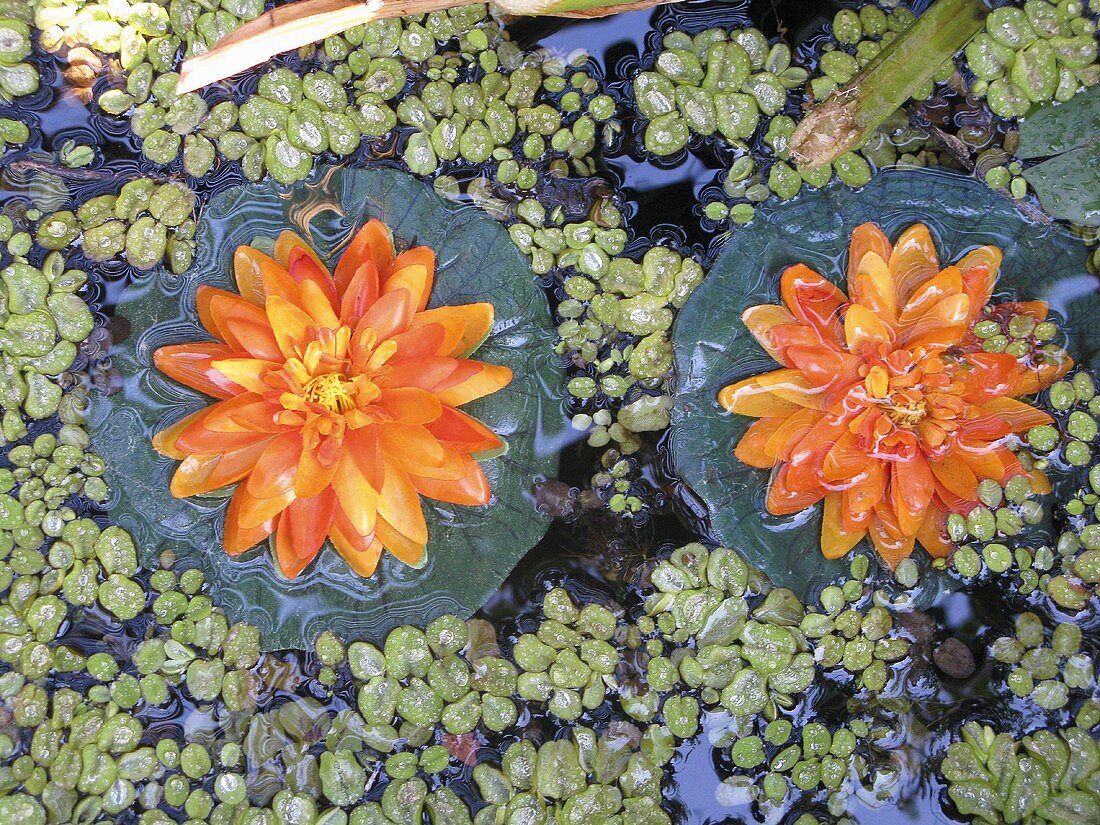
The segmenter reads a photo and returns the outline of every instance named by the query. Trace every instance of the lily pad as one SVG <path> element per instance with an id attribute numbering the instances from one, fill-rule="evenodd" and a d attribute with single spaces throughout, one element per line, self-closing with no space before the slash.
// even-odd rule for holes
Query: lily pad
<path id="1" fill-rule="evenodd" d="M 1096 337 L 1100 308 L 1096 279 L 1086 273 L 1084 246 L 1063 230 L 1028 219 L 1008 200 L 968 177 L 946 172 L 894 170 L 882 173 L 860 190 L 837 186 L 808 193 L 793 202 L 760 205 L 755 222 L 730 236 L 709 274 L 681 311 L 673 332 L 676 378 L 670 443 L 676 471 L 704 504 L 713 536 L 720 543 L 739 550 L 777 583 L 803 596 L 847 573 L 849 559 L 827 561 L 820 552 L 821 505 L 790 516 L 773 516 L 764 509 L 769 472 L 747 466 L 734 457 L 733 448 L 753 419 L 724 412 L 716 398 L 724 385 L 777 368 L 741 322 L 741 313 L 752 305 L 778 302 L 780 273 L 789 265 L 803 262 L 843 288 L 849 234 L 859 224 L 873 220 L 892 239 L 912 223 L 923 222 L 932 230 L 942 262 L 954 261 L 976 246 L 993 243 L 1004 250 L 1004 262 L 994 301 L 1018 298 L 1047 300 L 1054 320 L 1062 321 L 1068 330 L 1067 348 L 1078 363 L 1094 369 L 1100 366 Z M 920 550 L 913 556 L 926 569 L 930 558 Z M 925 586 L 922 600 L 935 598 L 936 586 Z"/>
<path id="2" fill-rule="evenodd" d="M 1044 209 L 1054 217 L 1089 226 L 1100 226 L 1100 86 L 1093 86 L 1066 103 L 1044 106 L 1022 123 L 1017 155 L 1023 159 L 1048 158 L 1024 171 L 1024 177 L 1035 190 Z"/>
<path id="3" fill-rule="evenodd" d="M 548 528 L 550 519 L 536 510 L 531 488 L 538 479 L 555 476 L 564 421 L 560 404 L 563 369 L 552 353 L 554 332 L 547 302 L 527 263 L 501 226 L 476 209 L 446 203 L 420 181 L 395 170 L 320 169 L 308 183 L 288 190 L 271 183 L 236 187 L 212 199 L 201 216 L 195 268 L 180 279 L 158 270 L 127 288 L 115 312 L 130 321 L 134 333 L 111 353 L 125 381 L 119 394 L 95 399 L 90 416 L 93 438 L 108 462 L 111 520 L 134 533 L 147 563 L 167 548 L 175 552 L 179 566 L 203 569 L 216 600 L 233 619 L 258 625 L 265 649 L 305 648 L 323 628 L 350 638 L 381 639 L 391 628 L 407 622 L 421 624 L 447 612 L 467 616 L 478 609 Z M 413 570 L 384 552 L 377 573 L 367 580 L 356 575 L 330 546 L 323 548 L 317 560 L 293 582 L 280 577 L 266 545 L 234 559 L 221 550 L 222 519 L 230 491 L 181 500 L 170 495 L 168 482 L 178 463 L 153 452 L 150 435 L 206 404 L 209 399 L 174 382 L 152 367 L 152 354 L 159 346 L 207 338 L 196 320 L 195 292 L 200 283 L 231 289 L 232 255 L 237 246 L 275 237 L 287 227 L 304 236 L 331 264 L 360 225 L 376 216 L 389 225 L 399 243 L 428 245 L 436 251 L 437 271 L 430 307 L 490 300 L 497 310 L 493 331 L 477 352 L 477 359 L 511 367 L 515 378 L 504 390 L 462 407 L 508 441 L 508 453 L 482 463 L 494 495 L 486 507 L 466 507 L 423 499 L 430 534 L 425 567 Z"/>

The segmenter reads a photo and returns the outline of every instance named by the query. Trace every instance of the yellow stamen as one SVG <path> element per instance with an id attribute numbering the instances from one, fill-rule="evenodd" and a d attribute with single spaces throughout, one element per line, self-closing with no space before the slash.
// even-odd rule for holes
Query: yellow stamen
<path id="1" fill-rule="evenodd" d="M 344 376 L 338 373 L 328 373 L 314 377 L 305 385 L 304 394 L 306 400 L 320 405 L 333 412 L 343 414 L 355 409 L 354 384 Z"/>

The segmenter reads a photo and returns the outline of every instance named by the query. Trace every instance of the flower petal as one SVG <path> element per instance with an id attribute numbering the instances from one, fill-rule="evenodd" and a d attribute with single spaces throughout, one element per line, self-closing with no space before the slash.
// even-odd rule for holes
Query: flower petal
<path id="1" fill-rule="evenodd" d="M 283 230 L 277 238 L 274 247 L 274 259 L 281 265 L 289 271 L 294 251 L 299 250 L 313 259 L 317 266 L 327 272 L 327 269 L 311 245 L 295 232 L 288 230 Z"/>
<path id="2" fill-rule="evenodd" d="M 233 420 L 232 416 L 234 411 L 242 405 L 237 399 L 249 400 L 256 397 L 250 394 L 219 402 L 204 409 L 202 415 L 194 418 L 176 435 L 174 448 L 188 453 L 210 455 L 240 450 L 271 438 L 271 433 L 243 426 Z"/>
<path id="3" fill-rule="evenodd" d="M 275 533 L 276 559 L 283 575 L 289 579 L 296 578 L 317 556 L 327 536 L 335 514 L 335 497 L 331 490 L 311 498 L 292 502 L 280 517 Z"/>
<path id="4" fill-rule="evenodd" d="M 474 455 L 499 449 L 503 446 L 503 441 L 480 421 L 455 409 L 444 406 L 437 420 L 425 426 L 436 438 L 462 452 Z"/>
<path id="5" fill-rule="evenodd" d="M 412 296 L 416 311 L 425 311 L 434 281 L 435 261 L 434 251 L 427 247 L 414 247 L 398 255 L 393 262 L 389 276 L 383 280 L 381 289 L 383 294 L 399 289 L 407 289 Z"/>
<path id="6" fill-rule="evenodd" d="M 216 335 L 236 351 L 245 351 L 257 358 L 269 360 L 279 360 L 281 354 L 264 310 L 233 293 L 200 284 L 196 292 L 197 306 L 206 308 L 203 324 L 211 323 Z M 200 308 L 200 319 L 204 312 Z"/>
<path id="7" fill-rule="evenodd" d="M 946 268 L 924 282 L 918 285 L 904 305 L 899 316 L 899 323 L 904 327 L 910 325 L 918 318 L 926 313 L 934 306 L 949 297 L 964 294 L 962 277 L 958 269 L 952 266 Z"/>
<path id="8" fill-rule="evenodd" d="M 954 453 L 950 453 L 937 460 L 929 460 L 929 466 L 938 483 L 953 495 L 960 499 L 967 501 L 974 500 L 977 496 L 977 488 L 979 480 L 969 465 Z"/>
<path id="9" fill-rule="evenodd" d="M 843 497 L 841 493 L 831 493 L 825 496 L 824 503 L 820 541 L 822 554 L 829 559 L 838 559 L 847 554 L 867 533 L 866 525 L 851 531 L 846 530 L 843 523 Z"/>
<path id="10" fill-rule="evenodd" d="M 154 351 L 154 365 L 172 379 L 215 398 L 225 399 L 244 390 L 243 386 L 229 378 L 213 365 L 215 361 L 230 357 L 235 354 L 233 349 L 223 343 L 205 342 L 195 342 L 186 344 L 163 346 Z"/>
<path id="11" fill-rule="evenodd" d="M 267 538 L 274 531 L 276 523 L 274 518 L 265 521 L 259 525 L 248 528 L 242 527 L 240 523 L 241 509 L 243 503 L 249 496 L 245 485 L 238 485 L 231 499 L 225 515 L 223 534 L 223 547 L 230 556 L 240 555 Z"/>
<path id="12" fill-rule="evenodd" d="M 1015 396 L 1031 395 L 1048 388 L 1055 382 L 1067 374 L 1074 364 L 1073 359 L 1067 354 L 1063 354 L 1063 360 L 1052 363 L 1045 363 L 1037 367 L 1028 367 L 1021 372 L 1013 392 Z"/>
<path id="13" fill-rule="evenodd" d="M 848 353 L 820 346 L 816 347 L 792 346 L 785 350 L 785 357 L 795 369 L 799 370 L 804 378 L 814 387 L 832 387 L 836 385 L 847 386 L 859 380 L 858 370 L 860 365 L 860 360 Z"/>
<path id="14" fill-rule="evenodd" d="M 414 314 L 415 308 L 412 295 L 407 289 L 399 289 L 384 294 L 369 308 L 357 325 L 355 339 L 358 340 L 361 331 L 369 328 L 374 330 L 378 341 L 383 341 L 405 331 L 409 326 Z"/>
<path id="15" fill-rule="evenodd" d="M 327 462 L 321 460 L 320 456 L 325 453 L 323 445 L 315 448 L 304 447 L 301 453 L 294 482 L 294 488 L 295 498 L 304 499 L 319 495 L 323 491 L 330 486 L 339 463 L 339 455 L 342 451 L 342 447 L 336 460 Z"/>
<path id="16" fill-rule="evenodd" d="M 884 323 L 892 324 L 896 322 L 898 310 L 897 287 L 894 277 L 885 260 L 878 251 L 869 251 L 857 262 L 854 274 L 849 275 L 848 285 L 852 303 L 863 307 L 880 317 Z"/>
<path id="17" fill-rule="evenodd" d="M 444 328 L 445 336 L 436 355 L 462 358 L 474 352 L 491 332 L 494 320 L 494 308 L 492 304 L 483 302 L 463 305 L 441 307 L 417 313 L 410 323 L 410 330 L 431 324 L 438 324 Z"/>
<path id="18" fill-rule="evenodd" d="M 332 481 L 333 487 L 348 527 L 360 537 L 370 536 L 375 528 L 379 493 L 367 480 L 360 470 L 354 458 L 345 454 L 338 464 Z"/>
<path id="19" fill-rule="evenodd" d="M 461 475 L 457 480 L 443 480 L 414 475 L 410 477 L 419 494 L 438 501 L 469 506 L 478 506 L 488 504 L 491 497 L 490 486 L 482 468 L 472 457 L 462 456 L 463 468 Z"/>
<path id="20" fill-rule="evenodd" d="M 967 368 L 964 374 L 966 383 L 962 398 L 971 403 L 984 405 L 993 400 L 1009 394 L 1019 394 L 1015 391 L 1019 381 L 1016 357 L 1004 353 L 974 352 L 964 356 Z"/>
<path id="21" fill-rule="evenodd" d="M 360 267 L 369 261 L 373 263 L 380 278 L 388 274 L 394 257 L 394 250 L 392 236 L 387 226 L 377 219 L 371 219 L 359 230 L 343 253 L 337 266 L 334 278 L 339 294 L 343 296 Z"/>
<path id="22" fill-rule="evenodd" d="M 742 314 L 741 319 L 752 335 L 770 356 L 786 366 L 792 366 L 783 360 L 780 349 L 773 344 L 770 333 L 773 327 L 778 325 L 793 324 L 797 323 L 795 316 L 783 306 L 768 304 L 761 304 L 749 308 Z"/>
<path id="23" fill-rule="evenodd" d="M 988 400 L 981 405 L 981 413 L 993 416 L 1008 424 L 1014 432 L 1025 432 L 1033 427 L 1052 423 L 1052 418 L 1045 412 L 1015 399 L 1006 397 L 1001 397 Z"/>
<path id="24" fill-rule="evenodd" d="M 799 512 L 816 503 L 822 499 L 825 493 L 820 487 L 815 489 L 804 491 L 791 490 L 787 485 L 787 475 L 788 465 L 779 465 L 777 470 L 773 471 L 768 490 L 766 507 L 768 511 L 774 515 L 787 515 Z"/>
<path id="25" fill-rule="evenodd" d="M 724 387 L 719 393 L 718 401 L 729 412 L 756 417 L 789 415 L 801 407 L 820 409 L 822 405 L 821 390 L 808 382 L 797 369 L 781 369 L 743 380 L 735 384 Z"/>
<path id="26" fill-rule="evenodd" d="M 376 534 L 386 549 L 402 562 L 413 568 L 423 567 L 426 541 L 422 542 L 408 536 L 397 529 L 384 519 L 379 519 Z"/>
<path id="27" fill-rule="evenodd" d="M 180 460 L 190 455 L 190 451 L 180 448 L 177 444 L 179 435 L 194 423 L 201 420 L 207 414 L 208 408 L 203 408 L 185 417 L 179 421 L 157 432 L 152 439 L 152 445 L 156 451 L 162 455 L 173 459 Z"/>
<path id="28" fill-rule="evenodd" d="M 781 417 L 765 417 L 752 422 L 740 439 L 735 449 L 734 454 L 740 461 L 751 466 L 761 468 L 772 468 L 779 458 L 767 450 L 767 442 L 788 419 Z"/>
<path id="29" fill-rule="evenodd" d="M 210 492 L 240 481 L 251 472 L 267 444 L 262 442 L 239 450 L 226 452 L 214 455 L 190 455 L 184 459 L 176 470 L 170 484 L 170 491 L 175 498 L 184 498 Z"/>
<path id="30" fill-rule="evenodd" d="M 408 424 L 426 424 L 438 419 L 442 411 L 442 405 L 436 396 L 425 390 L 413 387 L 393 387 L 383 389 L 379 398 L 373 405 L 385 411 L 392 421 Z"/>
<path id="31" fill-rule="evenodd" d="M 264 274 L 266 270 L 275 269 L 286 275 L 286 270 L 271 257 L 249 246 L 241 245 L 234 251 L 233 263 L 235 280 L 239 293 L 248 301 L 262 307 L 265 301 Z"/>
<path id="32" fill-rule="evenodd" d="M 314 296 L 312 300 L 315 304 L 322 296 L 328 311 L 333 317 L 340 304 L 335 284 L 327 269 L 322 265 L 313 250 L 301 247 L 295 247 L 290 252 L 287 269 L 290 276 L 298 285 L 303 296 L 310 295 Z M 309 306 L 303 303 L 303 308 L 313 314 Z"/>
<path id="33" fill-rule="evenodd" d="M 214 373 L 222 378 L 223 382 L 229 385 L 235 385 L 239 387 L 238 392 L 246 391 L 251 393 L 262 394 L 272 390 L 270 386 L 263 381 L 264 376 L 281 367 L 280 363 L 252 358 L 222 357 L 212 362 L 211 367 Z"/>
<path id="34" fill-rule="evenodd" d="M 970 300 L 964 293 L 947 297 L 933 306 L 924 314 L 916 318 L 909 324 L 903 327 L 901 340 L 907 347 L 926 346 L 951 346 L 959 343 L 966 334 L 969 321 Z"/>
<path id="35" fill-rule="evenodd" d="M 376 570 L 378 561 L 384 548 L 382 542 L 376 538 L 373 532 L 366 536 L 361 536 L 345 524 L 341 511 L 338 509 L 334 522 L 329 531 L 329 538 L 333 546 L 354 572 L 363 577 L 371 577 Z"/>
<path id="36" fill-rule="evenodd" d="M 499 391 L 511 382 L 513 375 L 512 370 L 506 366 L 477 361 L 460 360 L 456 370 L 435 392 L 440 401 L 444 404 L 456 407 Z M 452 379 L 459 379 L 453 384 L 449 384 Z"/>
<path id="37" fill-rule="evenodd" d="M 825 341 L 839 342 L 843 341 L 840 318 L 841 311 L 848 303 L 847 297 L 833 284 L 819 274 L 803 264 L 797 264 L 786 268 L 781 277 L 781 295 L 786 306 L 795 317 L 813 327 Z"/>
<path id="38" fill-rule="evenodd" d="M 890 502 L 897 516 L 898 526 L 906 536 L 915 535 L 923 521 L 935 491 L 935 479 L 927 461 L 922 454 L 919 453 L 910 460 L 893 462 L 890 487 Z"/>
<path id="39" fill-rule="evenodd" d="M 397 345 L 397 351 L 387 362 L 394 365 L 437 355 L 445 339 L 447 332 L 443 326 L 438 324 L 428 324 L 413 328 L 394 336 L 391 340 Z"/>
<path id="40" fill-rule="evenodd" d="M 884 498 L 887 484 L 887 474 L 884 462 L 869 458 L 864 472 L 854 479 L 850 485 L 844 489 L 844 512 L 858 519 L 873 511 Z"/>
<path id="41" fill-rule="evenodd" d="M 900 529 L 894 519 L 894 515 L 889 508 L 879 506 L 876 510 L 869 526 L 869 534 L 876 551 L 891 569 L 895 569 L 898 563 L 912 554 L 915 542 L 915 535 L 905 535 Z"/>
<path id="42" fill-rule="evenodd" d="M 850 238 L 848 254 L 847 278 L 850 288 L 853 279 L 865 257 L 869 253 L 875 253 L 883 261 L 888 260 L 891 254 L 892 247 L 887 237 L 875 223 L 867 222 L 854 228 Z M 850 295 L 852 301 L 857 302 L 856 292 L 853 290 Z"/>
<path id="43" fill-rule="evenodd" d="M 250 530 L 270 521 L 277 525 L 277 517 L 294 499 L 293 491 L 289 490 L 269 498 L 257 498 L 248 491 L 248 485 L 243 483 L 238 486 L 234 496 L 240 496 L 239 510 L 237 520 L 241 530 Z"/>
<path id="44" fill-rule="evenodd" d="M 377 300 L 380 294 L 379 277 L 377 268 L 372 261 L 367 261 L 356 270 L 350 282 L 343 292 L 340 309 L 340 318 L 342 322 L 354 329 L 360 320 L 367 311 Z"/>
<path id="45" fill-rule="evenodd" d="M 989 302 L 998 276 L 1003 256 L 1000 248 L 990 245 L 976 248 L 962 257 L 955 266 L 961 272 L 965 291 L 971 301 L 972 320 Z"/>
<path id="46" fill-rule="evenodd" d="M 871 310 L 861 304 L 853 304 L 846 310 L 844 323 L 845 339 L 849 351 L 858 354 L 866 347 L 876 348 L 881 347 L 893 348 L 895 340 L 894 329 Z"/>
<path id="47" fill-rule="evenodd" d="M 948 558 L 955 548 L 954 543 L 949 540 L 945 533 L 945 513 L 933 503 L 929 508 L 921 525 L 916 534 L 917 540 L 928 554 L 934 558 Z"/>
<path id="48" fill-rule="evenodd" d="M 421 503 L 414 486 L 408 474 L 393 461 L 386 460 L 384 469 L 385 477 L 378 502 L 378 521 L 376 525 L 376 531 L 386 546 L 390 548 L 382 524 L 383 519 L 390 528 L 411 540 L 422 545 L 427 541 L 428 533 Z"/>
<path id="49" fill-rule="evenodd" d="M 928 229 L 924 224 L 917 223 L 907 228 L 899 237 L 893 248 L 888 260 L 889 269 L 895 279 L 898 305 L 905 305 L 914 291 L 922 284 L 940 271 L 937 252 Z"/>
<path id="50" fill-rule="evenodd" d="M 265 308 L 267 317 L 282 359 L 298 357 L 305 348 L 310 336 L 310 330 L 315 328 L 313 320 L 300 307 L 276 294 L 268 298 Z"/>
<path id="51" fill-rule="evenodd" d="M 275 437 L 269 443 L 257 462 L 247 482 L 250 494 L 258 498 L 271 498 L 293 490 L 303 446 L 301 431 L 291 431 Z"/>

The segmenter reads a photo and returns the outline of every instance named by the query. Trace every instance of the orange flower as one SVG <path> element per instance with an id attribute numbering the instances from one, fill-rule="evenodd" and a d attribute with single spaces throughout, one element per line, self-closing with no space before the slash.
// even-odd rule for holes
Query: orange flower
<path id="1" fill-rule="evenodd" d="M 1008 445 L 1011 435 L 1051 421 L 1048 415 L 1015 398 L 1046 388 L 1070 369 L 1071 361 L 1063 351 L 1022 356 L 984 351 L 970 331 L 990 299 L 1002 257 L 997 247 L 982 246 L 941 271 L 930 231 L 921 223 L 907 228 L 893 247 L 879 228 L 869 223 L 855 228 L 849 245 L 848 295 L 803 264 L 788 267 L 781 277 L 782 305 L 754 305 L 741 316 L 752 335 L 783 368 L 723 387 L 718 400 L 728 411 L 757 418 L 738 443 L 734 455 L 751 466 L 774 469 L 767 496 L 767 511 L 777 515 L 792 514 L 824 500 L 821 547 L 824 556 L 838 559 L 868 534 L 879 555 L 892 566 L 912 553 L 916 540 L 934 557 L 946 556 L 953 547 L 942 532 L 946 512 L 968 513 L 976 504 L 979 480 L 990 478 L 1002 483 L 1026 471 Z M 991 314 L 1022 313 L 1045 319 L 1045 303 L 993 306 Z M 1030 476 L 1036 490 L 1050 489 L 1038 471 Z"/>
<path id="2" fill-rule="evenodd" d="M 273 258 L 245 245 L 237 249 L 233 262 L 239 294 L 200 285 L 196 297 L 200 321 L 215 340 L 159 348 L 154 363 L 170 377 L 219 400 L 154 436 L 154 448 L 181 462 L 171 482 L 172 495 L 183 498 L 238 483 L 226 513 L 223 544 L 228 555 L 238 555 L 274 533 L 275 559 L 285 577 L 295 578 L 316 556 L 327 537 L 355 572 L 370 577 L 384 547 L 406 564 L 420 566 L 429 534 L 418 496 L 464 505 L 485 505 L 491 496 L 488 482 L 474 456 L 503 448 L 503 442 L 482 423 L 458 410 L 462 404 L 498 391 L 512 380 L 509 368 L 467 359 L 491 330 L 494 310 L 488 302 L 426 310 L 434 278 L 434 252 L 419 246 L 396 256 L 389 230 L 374 219 L 361 228 L 332 275 L 300 237 L 288 231 L 278 237 Z"/>

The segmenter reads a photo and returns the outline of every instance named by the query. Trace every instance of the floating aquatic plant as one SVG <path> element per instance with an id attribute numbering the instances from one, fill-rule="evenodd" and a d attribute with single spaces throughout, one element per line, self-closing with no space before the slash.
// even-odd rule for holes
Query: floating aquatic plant
<path id="1" fill-rule="evenodd" d="M 277 238 L 273 258 L 249 246 L 240 246 L 233 257 L 238 294 L 201 284 L 197 292 L 199 318 L 216 341 L 162 346 L 153 357 L 166 375 L 219 400 L 155 435 L 154 447 L 165 455 L 182 461 L 172 480 L 172 494 L 181 497 L 207 493 L 239 481 L 227 511 L 223 541 L 226 552 L 237 556 L 271 535 L 280 572 L 293 579 L 316 557 L 326 537 L 359 575 L 372 576 L 383 548 L 411 566 L 421 567 L 428 535 L 419 496 L 462 505 L 486 505 L 490 498 L 489 484 L 474 455 L 504 448 L 501 438 L 457 407 L 502 389 L 513 377 L 509 368 L 466 358 L 490 332 L 494 315 L 492 303 L 427 308 L 435 273 L 435 254 L 421 245 L 396 255 L 388 228 L 372 219 L 356 234 L 332 275 L 301 237 L 287 230 Z"/>
<path id="2" fill-rule="evenodd" d="M 1086 274 L 1082 252 L 1059 230 L 1026 220 L 1014 207 L 973 181 L 941 172 L 901 171 L 880 174 L 860 192 L 831 187 L 786 205 L 764 206 L 754 222 L 730 238 L 708 277 L 680 312 L 674 332 L 677 390 L 672 415 L 672 448 L 677 471 L 702 500 L 717 539 L 736 546 L 778 583 L 801 593 L 840 574 L 842 566 L 819 551 L 819 547 L 835 558 L 854 546 L 864 528 L 887 560 L 897 564 L 918 543 L 940 556 L 950 549 L 932 522 L 921 532 L 929 512 L 945 512 L 975 501 L 969 481 L 989 477 L 1001 483 L 1026 469 L 1026 450 L 1013 459 L 1001 441 L 1035 415 L 1026 404 L 1008 401 L 1049 384 L 1068 364 L 1063 348 L 1093 369 L 1088 334 L 1095 281 Z M 729 406 L 764 414 L 772 397 L 771 418 L 788 418 L 796 398 L 811 404 L 790 421 L 792 426 L 821 422 L 813 409 L 819 395 L 836 403 L 850 387 L 866 399 L 859 405 L 892 431 L 903 429 L 908 401 L 899 397 L 891 418 L 883 415 L 892 387 L 890 364 L 884 363 L 886 397 L 878 398 L 882 375 L 860 356 L 854 357 L 839 317 L 829 318 L 844 305 L 859 306 L 849 324 L 854 344 L 872 346 L 876 336 L 901 336 L 901 317 L 884 311 L 889 289 L 869 287 L 895 280 L 892 306 L 903 309 L 918 289 L 938 310 L 912 305 L 903 347 L 921 347 L 951 374 L 967 363 L 993 383 L 984 389 L 957 387 L 953 395 L 978 408 L 989 407 L 989 429 L 965 456 L 977 469 L 960 461 L 936 474 L 920 438 L 936 435 L 926 424 L 929 398 L 923 398 L 925 413 L 912 423 L 911 452 L 893 455 L 911 461 L 924 454 L 924 465 L 895 492 L 885 476 L 869 491 L 882 494 L 866 521 L 836 519 L 844 494 L 823 508 L 808 506 L 845 485 L 858 455 L 884 463 L 887 453 L 859 452 L 847 436 L 829 462 L 830 474 L 847 466 L 849 475 L 824 476 L 833 438 L 823 438 L 798 462 L 795 483 L 790 483 L 790 452 L 767 454 L 760 424 L 740 452 L 758 465 L 779 466 L 769 509 L 766 477 L 730 451 L 753 422 L 753 417 L 730 417 L 718 399 L 725 386 L 743 384 L 722 394 Z M 917 221 L 928 227 L 901 239 L 893 274 L 889 264 L 891 247 L 882 244 L 875 254 L 882 262 L 859 277 L 852 304 L 836 285 L 807 272 L 837 272 L 856 227 L 874 219 L 886 237 L 898 237 Z M 784 340 L 779 348 L 804 346 L 783 354 L 765 337 L 769 349 L 798 360 L 770 379 L 756 378 L 775 369 L 773 358 L 750 333 L 786 312 L 796 321 L 788 331 L 806 335 L 806 341 Z M 999 247 L 1005 255 L 996 297 L 1043 299 L 1066 323 L 1042 322 L 1039 303 L 1003 303 L 983 314 L 970 306 L 989 304 L 995 260 L 991 250 L 975 251 L 982 246 Z M 978 341 L 965 334 L 974 320 L 1002 325 L 1010 314 L 1030 331 L 1019 343 L 1003 337 Z M 767 304 L 783 287 L 774 280 L 799 261 L 786 279 L 789 306 L 750 310 L 748 327 L 739 320 L 748 309 Z M 966 263 L 942 274 L 930 256 L 935 248 Z M 922 578 L 922 599 L 934 598 L 936 577 Z M 779 377 L 785 401 L 765 386 Z M 1045 364 L 1021 373 L 1019 363 Z M 862 240 L 858 259 L 873 250 Z M 979 457 L 982 444 L 992 449 Z"/>
<path id="3" fill-rule="evenodd" d="M 736 456 L 749 465 L 773 470 L 766 506 L 773 515 L 788 515 L 824 501 L 820 551 L 829 558 L 841 558 L 866 536 L 891 568 L 912 553 L 916 540 L 934 557 L 947 557 L 953 546 L 944 533 L 946 512 L 967 513 L 979 504 L 978 483 L 988 477 L 1002 484 L 1026 471 L 1008 445 L 1009 436 L 1053 421 L 1049 415 L 1016 399 L 1046 388 L 1069 369 L 1072 361 L 1062 352 L 990 352 L 970 330 L 981 317 L 1007 311 L 987 305 L 998 277 L 1003 253 L 993 245 L 980 246 L 952 265 L 941 268 L 934 242 L 925 224 L 910 225 L 893 245 L 878 226 L 869 222 L 854 228 L 848 252 L 847 293 L 802 263 L 785 268 L 781 278 L 782 303 L 751 306 L 740 316 L 754 337 L 782 368 L 723 387 L 718 400 L 727 411 L 757 418 L 738 442 Z M 1037 324 L 1046 321 L 1046 303 L 1032 302 L 1011 307 Z M 1036 471 L 1032 486 L 1046 487 L 1046 479 Z"/>
<path id="4" fill-rule="evenodd" d="M 393 626 L 477 609 L 545 530 L 550 520 L 536 511 L 530 492 L 537 479 L 556 475 L 562 370 L 551 351 L 554 338 L 548 305 L 529 267 L 499 224 L 479 212 L 444 202 L 419 181 L 393 170 L 326 169 L 306 185 L 287 190 L 270 183 L 233 189 L 206 204 L 196 234 L 198 265 L 177 279 L 161 271 L 137 282 L 123 294 L 118 311 L 135 331 L 111 356 L 124 380 L 121 392 L 98 400 L 91 415 L 96 441 L 116 445 L 108 465 L 115 518 L 133 531 L 147 560 L 170 548 L 182 566 L 200 566 L 229 615 L 259 625 L 265 647 L 306 646 L 324 628 L 348 637 L 381 637 Z M 334 303 L 323 272 L 302 244 L 290 236 L 265 248 L 271 259 L 250 251 L 238 254 L 244 299 L 231 294 L 235 251 L 242 246 L 262 247 L 289 226 L 325 260 L 348 261 L 334 276 L 345 298 L 370 233 L 349 247 L 356 230 L 374 217 L 386 223 L 401 246 L 422 245 L 435 250 L 434 282 L 425 312 L 429 270 L 422 251 L 397 260 L 400 273 L 381 277 L 374 318 L 425 329 L 393 343 L 425 359 L 419 367 L 393 366 L 405 386 L 429 385 L 455 364 L 467 383 L 393 394 L 394 416 L 427 411 L 436 417 L 396 425 L 393 434 L 355 451 L 368 474 L 352 481 L 309 463 L 304 477 L 292 432 L 306 426 L 299 410 L 261 406 L 259 375 L 285 382 L 284 368 L 306 370 L 287 404 L 313 407 L 314 427 L 340 424 L 340 408 L 372 389 L 351 374 L 316 380 L 331 359 L 303 339 L 298 364 L 289 367 L 265 311 L 246 296 L 281 294 L 279 334 L 303 338 L 302 297 L 329 321 L 365 312 L 371 301 Z M 156 455 L 149 437 L 191 412 L 214 427 L 213 410 L 244 409 L 253 404 L 240 426 L 255 428 L 265 408 L 279 437 L 282 473 L 242 482 L 232 503 L 227 495 L 259 458 L 250 433 L 236 433 L 246 452 L 233 454 L 236 470 L 205 457 L 214 445 L 200 423 L 173 428 L 161 446 L 197 454 L 178 481 L 177 492 L 210 491 L 180 499 L 168 490 L 179 461 Z M 201 322 L 235 344 L 207 344 L 191 370 L 182 350 L 162 350 L 202 393 L 186 388 L 152 366 L 155 351 L 201 339 Z M 464 352 L 488 332 L 477 359 L 497 365 L 489 370 L 433 352 Z M 292 475 L 321 499 L 287 508 Z M 383 234 L 374 234 L 380 259 L 364 258 L 386 272 L 392 250 Z M 406 469 L 392 470 L 396 461 L 418 463 L 419 489 L 437 497 L 420 500 Z M 224 395 L 234 385 L 248 389 L 204 413 L 213 389 Z M 462 400 L 499 386 L 509 369 L 515 377 L 505 388 L 455 410 Z M 338 552 L 316 551 L 326 534 L 357 566 L 351 570 Z M 507 453 L 476 463 L 470 454 L 495 447 L 507 441 Z M 248 340 L 262 348 L 239 348 L 260 361 L 234 360 L 229 352 Z M 274 554 L 246 549 L 274 532 Z M 413 570 L 381 545 L 415 562 L 424 546 L 423 567 Z M 494 495 L 488 507 L 456 503 L 482 501 L 489 487 Z M 282 361 L 268 367 L 263 346 Z M 250 333 L 239 332 L 247 317 L 257 322 Z M 283 264 L 289 264 L 308 285 L 298 284 Z M 218 549 L 225 546 L 242 555 L 232 558 Z"/>

